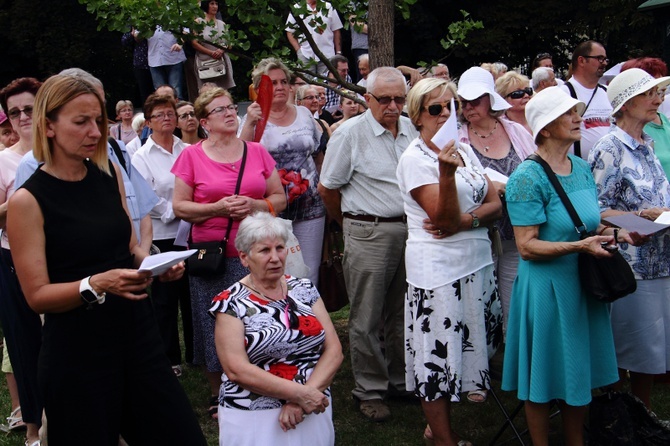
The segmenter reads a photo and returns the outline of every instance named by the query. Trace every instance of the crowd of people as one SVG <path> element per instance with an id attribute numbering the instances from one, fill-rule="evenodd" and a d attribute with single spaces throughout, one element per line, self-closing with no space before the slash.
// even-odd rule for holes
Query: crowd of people
<path id="1" fill-rule="evenodd" d="M 422 434 L 431 445 L 472 445 L 452 421 L 453 402 L 485 403 L 491 386 L 491 357 L 504 350 L 502 390 L 514 391 L 523 402 L 533 445 L 548 444 L 550 403 L 558 400 L 566 444 L 584 444 L 583 425 L 593 389 L 630 382 L 631 391 L 650 409 L 654 375 L 670 370 L 670 262 L 667 231 L 647 235 L 611 227 L 606 218 L 626 213 L 652 221 L 670 209 L 670 122 L 661 107 L 670 78 L 661 59 L 646 57 L 627 61 L 608 86 L 599 83 L 609 63 L 604 45 L 589 40 L 574 48 L 568 80 L 554 73 L 551 54 L 541 53 L 532 61 L 532 75 L 525 76 L 498 62 L 470 68 L 456 78 L 443 63 L 425 70 L 402 67 L 369 67 L 366 23 L 356 22 L 356 71 L 341 54 L 340 19 L 332 8 L 316 10 L 327 30 L 309 30 L 337 73 L 327 73 L 296 30 L 293 16 L 287 21 L 287 35 L 298 59 L 330 82 L 290 72 L 285 61 L 272 57 L 257 62 L 249 80 L 256 95 L 267 78 L 273 86 L 269 107 L 254 100 L 240 116 L 234 99 L 231 60 L 219 44 L 225 28 L 216 0 L 201 2 L 205 32 L 190 43 L 192 58 L 171 33 L 159 29 L 145 42 L 134 29 L 123 40 L 135 47 L 135 76 L 143 94 L 142 112 L 135 116 L 131 100 L 116 101 L 114 123 L 108 119 L 102 82 L 79 68 L 68 69 L 43 81 L 19 77 L 0 90 L 0 224 L 2 231 L 0 318 L 5 338 L 3 368 L 13 402 L 9 428 L 26 428 L 26 445 L 39 446 L 41 434 L 51 445 L 206 444 L 201 428 L 179 380 L 185 363 L 201 368 L 209 385 L 208 415 L 218 423 L 220 445 L 335 444 L 331 385 L 343 359 L 342 346 L 318 290 L 324 237 L 338 224 L 344 236 L 343 274 L 349 301 L 348 333 L 354 385 L 351 393 L 362 416 L 377 423 L 390 419 L 389 397 L 420 401 L 428 425 Z M 592 298 L 579 282 L 578 252 L 605 259 L 616 243 L 637 280 L 637 291 L 609 306 Z M 219 267 L 206 273 L 179 262 L 157 277 L 137 268 L 151 254 L 209 244 L 217 244 Z M 591 236 L 581 239 L 540 161 L 555 173 Z M 306 269 L 298 278 L 286 267 L 290 240 L 296 240 Z M 365 87 L 362 96 L 341 88 L 339 78 Z M 195 81 L 195 99 L 189 103 L 188 77 Z M 451 126 L 457 130 L 441 143 L 438 135 Z"/>

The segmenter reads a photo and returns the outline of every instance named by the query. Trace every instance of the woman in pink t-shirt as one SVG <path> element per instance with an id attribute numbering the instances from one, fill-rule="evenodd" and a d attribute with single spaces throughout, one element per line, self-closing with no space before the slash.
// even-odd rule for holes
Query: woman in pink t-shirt
<path id="1" fill-rule="evenodd" d="M 201 124 L 208 132 L 209 138 L 184 149 L 171 170 L 176 177 L 173 199 L 173 209 L 177 217 L 192 223 L 191 238 L 193 243 L 223 240 L 230 218 L 233 222 L 226 251 L 226 272 L 220 277 L 189 277 L 194 323 L 194 364 L 204 364 L 211 389 L 210 414 L 216 419 L 221 370 L 214 342 L 214 320 L 207 315 L 213 297 L 246 275 L 247 271 L 241 264 L 233 243 L 241 220 L 256 211 L 281 212 L 286 206 L 286 198 L 272 157 L 259 143 L 246 142 L 247 155 L 239 193 L 235 194 L 236 185 L 240 172 L 245 143 L 237 137 L 238 123 L 236 107 L 229 92 L 218 87 L 201 95 L 195 102 L 195 113 Z"/>

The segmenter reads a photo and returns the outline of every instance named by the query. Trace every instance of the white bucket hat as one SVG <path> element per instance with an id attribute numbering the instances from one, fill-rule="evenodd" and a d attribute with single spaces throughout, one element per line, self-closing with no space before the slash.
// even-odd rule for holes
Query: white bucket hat
<path id="1" fill-rule="evenodd" d="M 472 67 L 464 72 L 459 78 L 457 94 L 465 100 L 470 101 L 478 98 L 486 94 L 490 96 L 491 108 L 494 111 L 501 111 L 512 107 L 506 100 L 495 91 L 495 87 L 493 75 L 488 71 L 479 67 Z"/>
<path id="2" fill-rule="evenodd" d="M 659 86 L 667 86 L 670 82 L 670 77 L 665 77 L 655 78 L 643 70 L 638 68 L 632 68 L 622 72 L 615 77 L 608 86 L 607 95 L 613 109 L 611 114 L 616 113 L 628 100 L 653 88 Z"/>
<path id="3" fill-rule="evenodd" d="M 580 115 L 585 111 L 585 103 L 573 98 L 557 86 L 546 88 L 532 96 L 526 105 L 525 114 L 528 123 L 531 128 L 535 141 L 541 130 L 555 120 L 560 116 L 576 106 Z"/>

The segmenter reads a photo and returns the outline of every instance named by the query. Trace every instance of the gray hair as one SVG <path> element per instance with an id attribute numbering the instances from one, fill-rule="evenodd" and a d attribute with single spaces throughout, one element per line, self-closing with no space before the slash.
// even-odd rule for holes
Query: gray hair
<path id="1" fill-rule="evenodd" d="M 369 54 L 367 53 L 365 53 L 358 56 L 357 61 L 357 63 L 359 63 L 364 60 L 369 62 Z"/>
<path id="2" fill-rule="evenodd" d="M 69 68 L 61 71 L 58 75 L 73 77 L 84 81 L 88 83 L 97 89 L 104 91 L 104 87 L 101 81 L 90 73 L 82 69 L 78 68 Z"/>
<path id="3" fill-rule="evenodd" d="M 367 84 L 366 88 L 368 93 L 374 93 L 375 88 L 378 81 L 380 80 L 384 82 L 398 82 L 404 85 L 406 85 L 405 79 L 401 71 L 396 68 L 392 67 L 380 67 L 375 69 L 368 75 Z"/>
<path id="4" fill-rule="evenodd" d="M 541 82 L 545 81 L 549 81 L 551 72 L 552 74 L 554 69 L 546 67 L 539 67 L 532 71 L 532 82 L 531 87 L 532 85 L 533 90 L 537 90 L 539 87 Z"/>
<path id="5" fill-rule="evenodd" d="M 289 221 L 274 217 L 269 212 L 257 212 L 243 219 L 239 226 L 235 241 L 235 246 L 237 250 L 248 254 L 254 244 L 263 240 L 270 238 L 278 238 L 282 240 L 286 243 L 291 233 L 291 224 Z"/>

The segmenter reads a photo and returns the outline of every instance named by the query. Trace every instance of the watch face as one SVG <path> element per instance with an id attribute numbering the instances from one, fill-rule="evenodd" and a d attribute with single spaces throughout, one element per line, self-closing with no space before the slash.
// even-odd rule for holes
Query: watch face
<path id="1" fill-rule="evenodd" d="M 81 293 L 82 298 L 85 302 L 90 304 L 95 303 L 98 301 L 98 297 L 93 291 L 89 290 L 83 290 Z"/>

